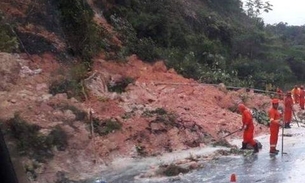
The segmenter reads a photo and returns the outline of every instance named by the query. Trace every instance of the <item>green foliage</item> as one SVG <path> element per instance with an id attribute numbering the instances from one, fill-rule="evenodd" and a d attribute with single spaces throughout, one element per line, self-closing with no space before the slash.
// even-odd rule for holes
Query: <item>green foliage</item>
<path id="1" fill-rule="evenodd" d="M 54 146 L 60 151 L 65 151 L 68 145 L 68 137 L 66 133 L 60 126 L 56 126 L 50 133 L 47 137 L 46 139 L 46 143 L 49 144 L 51 145 L 49 146 Z"/>
<path id="2" fill-rule="evenodd" d="M 17 113 L 14 117 L 8 121 L 10 131 L 13 136 L 17 141 L 17 147 L 22 155 L 28 156 L 40 162 L 44 162 L 45 160 L 53 157 L 52 147 L 56 147 L 60 150 L 65 150 L 68 144 L 67 140 L 67 136 L 65 132 L 59 127 L 55 127 L 47 136 L 40 133 L 39 130 L 41 129 L 38 125 L 34 125 L 30 124 L 19 116 Z"/>
<path id="3" fill-rule="evenodd" d="M 55 95 L 59 93 L 67 93 L 68 98 L 75 97 L 79 98 L 80 95 L 81 99 L 83 95 L 82 91 L 82 87 L 80 83 L 74 80 L 68 79 L 64 79 L 62 80 L 56 80 L 51 83 L 49 87 L 49 93 L 52 93 L 50 94 Z"/>
<path id="4" fill-rule="evenodd" d="M 161 108 L 158 108 L 154 110 L 145 110 L 142 114 L 142 116 L 147 117 L 151 117 L 155 115 L 166 115 L 168 113 L 165 109 Z"/>
<path id="5" fill-rule="evenodd" d="M 11 52 L 17 50 L 19 44 L 17 39 L 13 33 L 10 26 L 5 20 L 2 12 L 0 10 L 0 51 L 5 52 Z"/>
<path id="6" fill-rule="evenodd" d="M 265 111 L 259 110 L 255 108 L 253 108 L 252 111 L 253 117 L 257 122 L 266 126 L 269 126 L 270 125 L 270 121 L 268 115 Z"/>
<path id="7" fill-rule="evenodd" d="M 86 1 L 82 0 L 54 0 L 54 1 L 60 12 L 61 22 L 64 31 L 66 36 L 66 39 L 69 45 L 71 53 L 76 56 L 79 56 L 90 68 L 91 58 L 101 50 L 101 48 L 106 48 L 108 44 L 106 37 L 106 32 L 94 23 L 93 19 L 94 13 Z"/>
<path id="8" fill-rule="evenodd" d="M 262 14 L 260 13 L 267 12 L 267 13 L 272 10 L 272 5 L 268 2 L 269 1 L 265 2 L 261 0 L 248 0 L 246 1 L 245 2 L 246 12 L 248 16 L 253 17 L 257 17 Z"/>
<path id="9" fill-rule="evenodd" d="M 121 129 L 122 128 L 122 124 L 119 121 L 111 119 L 101 120 L 97 118 L 93 118 L 93 122 L 94 132 L 100 135 L 100 136 L 104 136 L 108 134 Z"/>
<path id="10" fill-rule="evenodd" d="M 208 83 L 224 83 L 228 85 L 253 87 L 263 89 L 268 84 L 283 86 L 296 80 L 304 81 L 304 75 L 301 71 L 305 57 L 305 26 L 292 26 L 282 23 L 273 26 L 264 24 L 263 20 L 259 17 L 261 13 L 271 11 L 272 5 L 262 0 L 246 0 L 244 9 L 241 0 L 221 0 L 192 2 L 194 1 L 149 1 L 130 0 L 114 1 L 108 0 L 96 3 L 103 11 L 104 16 L 116 29 L 120 34 L 120 38 L 123 42 L 123 47 L 118 54 L 120 58 L 134 53 L 146 61 L 153 61 L 160 58 L 165 60 L 167 66 L 173 68 L 185 77 L 192 78 Z"/>
<path id="11" fill-rule="evenodd" d="M 147 154 L 145 147 L 145 146 L 138 144 L 140 145 L 136 145 L 135 147 L 138 154 L 138 155 L 142 156 L 146 156 Z"/>
<path id="12" fill-rule="evenodd" d="M 82 64 L 77 64 L 73 66 L 68 70 L 70 71 L 65 71 L 65 73 L 59 74 L 63 76 L 62 77 L 58 77 L 51 81 L 49 88 L 49 93 L 53 95 L 55 95 L 59 93 L 66 93 L 68 97 L 69 98 L 74 97 L 80 100 L 84 100 L 85 99 L 84 92 L 86 92 L 84 87 L 82 84 L 82 80 L 86 77 L 87 71 L 85 63 L 80 63 Z"/>

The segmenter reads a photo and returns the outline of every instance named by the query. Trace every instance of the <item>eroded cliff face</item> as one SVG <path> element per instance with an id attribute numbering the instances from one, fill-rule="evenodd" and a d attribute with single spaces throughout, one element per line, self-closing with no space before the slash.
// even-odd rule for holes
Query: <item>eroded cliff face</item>
<path id="1" fill-rule="evenodd" d="M 34 181 L 41 182 L 48 180 L 54 181 L 58 179 L 58 172 L 65 172 L 70 179 L 77 180 L 92 176 L 111 163 L 113 159 L 121 157 L 139 157 L 157 155 L 168 152 L 196 147 L 204 147 L 217 141 L 223 136 L 241 126 L 240 115 L 234 112 L 238 103 L 243 101 L 250 107 L 269 108 L 269 97 L 241 90 L 237 91 L 228 91 L 223 87 L 217 87 L 201 84 L 176 74 L 174 70 L 166 68 L 161 60 L 152 65 L 144 63 L 135 56 L 130 56 L 127 63 L 116 63 L 97 57 L 91 74 L 86 80 L 88 99 L 83 101 L 68 97 L 66 93 L 53 95 L 49 93 L 49 87 L 51 82 L 65 66 L 58 63 L 52 54 L 44 54 L 40 56 L 32 56 L 32 61 L 27 59 L 27 55 L 14 55 L 1 53 L 1 59 L 2 68 L 7 88 L 3 89 L 0 94 L 0 114 L 2 121 L 6 124 L 23 121 L 28 125 L 38 125 L 37 135 L 53 138 L 51 145 L 48 141 L 38 141 L 27 136 L 16 137 L 14 141 L 17 145 L 23 140 L 29 140 L 29 143 L 47 144 L 46 148 L 38 149 L 34 144 L 29 144 L 22 150 L 26 150 L 25 156 L 21 156 L 22 162 L 28 171 L 34 171 L 31 175 Z M 122 93 L 114 92 L 114 86 L 119 86 L 128 77 L 130 82 Z M 267 132 L 267 128 L 256 123 L 256 134 Z M 61 133 L 55 133 L 59 128 Z M 45 151 L 39 154 L 35 151 Z M 238 132 L 235 136 L 241 136 Z M 92 125 L 94 133 L 92 134 Z"/>
<path id="2" fill-rule="evenodd" d="M 55 10 L 51 0 L 42 3 L 35 1 L 17 1 L 3 1 L 0 8 L 6 15 L 7 19 L 16 18 L 16 33 L 23 43 L 19 48 L 25 53 L 17 54 L 0 53 L 0 119 L 20 154 L 20 159 L 25 171 L 33 182 L 54 182 L 67 178 L 71 180 L 80 180 L 92 177 L 111 164 L 112 160 L 121 157 L 132 157 L 155 156 L 168 152 L 196 147 L 204 147 L 218 141 L 223 136 L 241 126 L 241 117 L 236 111 L 237 104 L 243 102 L 249 107 L 264 109 L 269 107 L 270 102 L 268 97 L 243 90 L 235 91 L 227 91 L 223 84 L 217 87 L 208 85 L 200 84 L 193 80 L 184 78 L 176 73 L 173 69 L 167 68 L 162 61 L 151 64 L 144 63 L 134 55 L 128 57 L 126 63 L 107 59 L 106 53 L 102 52 L 93 59 L 93 66 L 80 86 L 86 97 L 82 98 L 72 98 L 69 92 L 52 94 L 54 81 L 62 81 L 70 72 L 76 59 L 66 54 L 67 45 Z M 114 32 L 100 14 L 95 14 L 95 21 L 109 32 Z M 256 123 L 256 134 L 265 133 L 267 128 Z M 120 41 L 113 33 L 112 42 L 120 46 Z M 71 84 L 70 79 L 60 87 L 67 85 Z M 64 63 L 67 59 L 71 64 Z M 239 132 L 235 136 L 242 136 Z"/>

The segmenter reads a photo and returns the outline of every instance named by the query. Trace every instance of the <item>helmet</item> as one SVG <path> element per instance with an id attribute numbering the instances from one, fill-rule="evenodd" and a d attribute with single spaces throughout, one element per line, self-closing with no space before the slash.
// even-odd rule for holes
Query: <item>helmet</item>
<path id="1" fill-rule="evenodd" d="M 272 104 L 278 104 L 279 102 L 279 100 L 275 98 L 276 99 L 272 99 Z"/>
<path id="2" fill-rule="evenodd" d="M 242 112 L 245 110 L 246 110 L 246 109 L 245 105 L 241 103 L 241 104 L 238 105 L 238 109 L 241 113 Z"/>

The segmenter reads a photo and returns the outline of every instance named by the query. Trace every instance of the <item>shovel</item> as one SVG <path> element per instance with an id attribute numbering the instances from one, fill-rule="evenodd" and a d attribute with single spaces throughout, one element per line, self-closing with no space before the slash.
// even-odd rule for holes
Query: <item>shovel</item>
<path id="1" fill-rule="evenodd" d="M 238 132 L 242 130 L 240 129 L 237 130 L 232 132 L 231 132 L 228 134 L 222 137 L 223 138 L 225 138 Z"/>

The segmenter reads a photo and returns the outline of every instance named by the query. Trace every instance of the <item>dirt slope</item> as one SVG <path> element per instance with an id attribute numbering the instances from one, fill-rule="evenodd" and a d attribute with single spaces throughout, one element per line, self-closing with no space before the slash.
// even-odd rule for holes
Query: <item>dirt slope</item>
<path id="1" fill-rule="evenodd" d="M 40 182 L 57 179 L 55 173 L 63 171 L 72 179 L 80 179 L 98 172 L 101 166 L 105 166 L 115 158 L 126 156 L 138 157 L 143 156 L 156 155 L 175 150 L 186 149 L 199 146 L 203 147 L 216 141 L 229 132 L 241 126 L 240 115 L 234 112 L 237 104 L 243 101 L 250 107 L 269 107 L 270 98 L 242 90 L 238 91 L 227 91 L 223 88 L 199 84 L 192 80 L 184 78 L 171 69 L 167 69 L 161 61 L 152 65 L 144 63 L 135 56 L 130 56 L 127 63 L 118 63 L 111 61 L 106 61 L 101 58 L 95 58 L 94 72 L 101 80 L 91 87 L 89 99 L 83 103 L 73 98 L 68 99 L 66 94 L 58 94 L 54 96 L 48 93 L 48 88 L 56 72 L 62 67 L 50 53 L 42 56 L 33 56 L 34 62 L 28 61 L 24 55 L 13 55 L 2 53 L 0 57 L 2 65 L 1 67 L 15 72 L 2 72 L 7 78 L 15 78 L 13 83 L 0 93 L 0 116 L 3 121 L 13 118 L 17 111 L 21 118 L 32 124 L 36 124 L 41 127 L 40 133 L 47 135 L 57 126 L 61 127 L 67 135 L 68 145 L 64 151 L 53 149 L 54 157 L 44 162 L 36 162 L 40 167 L 34 170 L 39 176 L 33 180 Z M 110 119 L 121 124 L 121 128 L 100 135 L 96 133 L 93 138 L 90 132 L 90 124 L 87 119 L 79 119 L 77 111 L 73 107 L 86 112 L 91 108 L 93 112 L 92 116 L 101 126 L 95 126 L 100 133 L 105 128 L 105 121 Z M 105 85 L 117 83 L 125 78 L 134 78 L 133 82 L 129 84 L 124 93 L 107 92 L 107 89 L 95 91 Z M 256 135 L 266 132 L 267 128 L 256 123 Z M 23 160 L 26 167 L 34 163 L 24 156 Z M 242 136 L 238 132 L 235 136 Z"/>
<path id="2" fill-rule="evenodd" d="M 78 180 L 90 177 L 98 173 L 116 158 L 121 157 L 133 157 L 154 156 L 167 152 L 197 147 L 204 147 L 218 141 L 226 134 L 241 126 L 241 116 L 235 112 L 238 103 L 245 102 L 247 106 L 265 109 L 270 107 L 270 97 L 243 90 L 235 91 L 227 91 L 223 85 L 216 87 L 208 85 L 200 84 L 193 80 L 184 78 L 176 73 L 173 69 L 166 68 L 161 60 L 152 65 L 143 62 L 134 55 L 130 56 L 125 63 L 105 59 L 104 53 L 94 59 L 94 67 L 84 82 L 88 96 L 87 100 L 83 101 L 68 97 L 65 93 L 54 95 L 50 94 L 49 89 L 53 80 L 61 77 L 70 68 L 60 60 L 57 53 L 62 53 L 67 49 L 61 30 L 58 26 L 58 20 L 52 16 L 54 12 L 49 2 L 41 4 L 35 1 L 16 1 L 2 1 L 0 9 L 9 17 L 18 20 L 16 31 L 22 40 L 29 40 L 23 43 L 30 55 L 0 53 L 0 119 L 5 125 L 11 120 L 23 119 L 28 124 L 34 124 L 39 126 L 38 136 L 31 140 L 39 145 L 27 145 L 36 149 L 28 149 L 21 158 L 21 162 L 30 179 L 34 182 L 42 183 L 63 180 L 65 176 L 72 180 Z M 42 137 L 49 137 L 58 127 L 62 130 L 59 137 L 54 135 L 49 150 L 44 147 L 45 142 L 38 141 Z M 113 33 L 111 26 L 104 20 L 102 16 L 96 15 L 95 20 L 98 24 L 105 27 L 109 32 Z M 112 92 L 111 88 L 127 81 L 131 82 L 122 93 Z M 256 123 L 255 135 L 267 132 L 267 128 Z M 113 36 L 113 42 L 120 46 L 120 40 Z M 91 134 L 91 122 L 93 122 L 95 133 Z M 20 137 L 30 138 L 27 132 Z M 18 144 L 17 138 L 12 138 L 14 144 Z M 241 133 L 236 133 L 233 137 L 241 137 Z M 65 147 L 58 146 L 58 142 Z M 43 149 L 36 148 L 42 145 Z M 52 153 L 51 157 L 45 156 Z M 91 119 L 89 110 L 92 114 Z"/>

